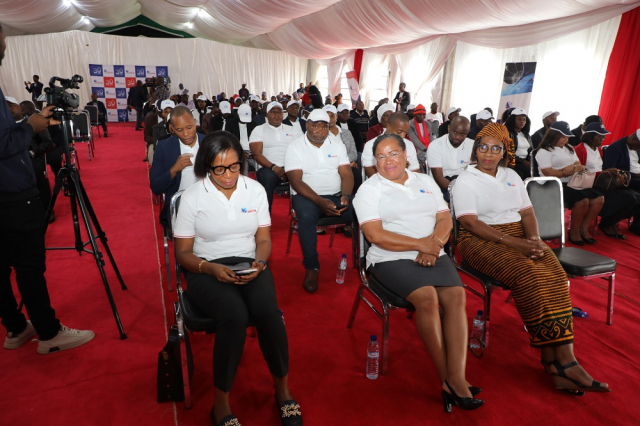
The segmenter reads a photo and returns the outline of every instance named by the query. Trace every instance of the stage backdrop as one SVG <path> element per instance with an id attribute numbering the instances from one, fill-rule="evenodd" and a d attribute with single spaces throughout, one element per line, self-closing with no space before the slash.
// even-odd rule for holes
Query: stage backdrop
<path id="1" fill-rule="evenodd" d="M 97 94 L 99 100 L 103 102 L 107 109 L 107 121 L 114 122 L 135 121 L 136 117 L 136 111 L 132 107 L 131 111 L 127 111 L 127 102 L 129 89 L 136 85 L 137 80 L 141 80 L 144 84 L 145 78 L 160 76 L 164 77 L 168 76 L 168 66 L 113 65 L 90 64 L 89 69 L 91 92 Z"/>

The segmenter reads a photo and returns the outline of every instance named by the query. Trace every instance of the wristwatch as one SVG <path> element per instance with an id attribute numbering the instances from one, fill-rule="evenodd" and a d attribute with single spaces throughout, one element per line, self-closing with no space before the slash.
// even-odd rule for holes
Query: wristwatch
<path id="1" fill-rule="evenodd" d="M 342 197 L 346 197 L 351 200 L 352 198 L 352 194 L 342 194 Z"/>
<path id="2" fill-rule="evenodd" d="M 268 262 L 263 260 L 256 260 L 256 263 L 261 263 L 263 264 L 265 269 L 268 267 Z"/>

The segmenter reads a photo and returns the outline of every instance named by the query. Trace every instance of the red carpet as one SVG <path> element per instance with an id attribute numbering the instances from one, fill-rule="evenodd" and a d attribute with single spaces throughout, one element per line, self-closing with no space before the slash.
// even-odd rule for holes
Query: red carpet
<path id="1" fill-rule="evenodd" d="M 285 255 L 289 199 L 276 197 L 273 215 L 273 251 L 271 259 L 280 306 L 284 313 L 289 338 L 291 388 L 304 413 L 305 425 L 526 424 L 636 424 L 635 386 L 640 380 L 638 333 L 640 298 L 638 257 L 640 238 L 627 233 L 627 240 L 619 243 L 600 234 L 591 250 L 614 257 L 618 262 L 614 325 L 605 325 L 606 296 L 605 281 L 572 280 L 571 292 L 574 305 L 588 312 L 591 318 L 575 320 L 577 358 L 596 379 L 608 381 L 614 392 L 573 397 L 555 390 L 539 363 L 539 351 L 529 348 L 527 336 L 514 306 L 504 303 L 507 292 L 494 293 L 490 346 L 481 360 L 469 354 L 467 377 L 472 384 L 482 387 L 485 406 L 474 412 L 443 413 L 435 370 L 412 322 L 401 312 L 393 312 L 390 324 L 389 374 L 372 382 L 364 377 L 368 336 L 381 333 L 380 321 L 362 304 L 352 331 L 345 327 L 359 282 L 357 271 L 350 266 L 344 286 L 334 283 L 340 254 L 351 252 L 350 240 L 337 234 L 333 248 L 328 248 L 328 236 L 318 237 L 322 264 L 320 289 L 311 296 L 302 289 L 303 268 L 297 235 L 293 237 L 291 254 Z M 155 382 L 157 353 L 165 343 L 167 326 L 173 323 L 172 305 L 176 294 L 167 292 L 158 211 L 150 194 L 141 132 L 133 132 L 133 124 L 110 124 L 110 138 L 97 140 L 96 159 L 87 162 L 86 150 L 80 150 L 82 178 L 129 290 L 121 291 L 110 264 L 105 267 L 128 339 L 121 342 L 93 257 L 73 251 L 49 252 L 47 278 L 54 308 L 65 325 L 95 330 L 96 339 L 82 348 L 45 356 L 36 354 L 36 344 L 29 343 L 15 351 L 0 349 L 2 368 L 0 386 L 5 390 L 0 401 L 0 424 L 5 425 L 116 425 L 206 425 L 213 398 L 212 365 L 213 336 L 194 334 L 191 340 L 196 368 L 192 385 L 194 409 L 184 410 L 182 403 L 156 403 Z M 244 354 L 231 397 L 233 411 L 244 425 L 279 425 L 272 383 L 256 339 L 247 337 Z M 73 236 L 68 198 L 58 199 L 55 222 L 50 228 L 46 243 L 51 246 L 71 245 Z M 470 319 L 481 306 L 480 300 L 468 292 L 467 309 Z"/>

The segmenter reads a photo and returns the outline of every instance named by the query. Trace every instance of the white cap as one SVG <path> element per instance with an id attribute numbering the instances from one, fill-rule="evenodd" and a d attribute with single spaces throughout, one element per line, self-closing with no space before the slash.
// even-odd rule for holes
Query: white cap
<path id="1" fill-rule="evenodd" d="M 461 108 L 451 107 L 447 110 L 446 115 L 446 119 L 448 120 L 449 115 L 450 115 L 455 112 L 460 112 L 461 110 Z"/>
<path id="2" fill-rule="evenodd" d="M 307 121 L 318 122 L 323 121 L 329 123 L 330 119 L 327 113 L 327 112 L 322 109 L 316 108 L 309 115 L 307 119 Z"/>
<path id="3" fill-rule="evenodd" d="M 483 109 L 476 114 L 476 120 L 481 119 L 479 120 L 483 120 L 494 119 L 494 118 L 489 111 Z"/>
<path id="4" fill-rule="evenodd" d="M 525 109 L 521 108 L 516 108 L 511 112 L 510 116 L 527 115 L 527 113 Z"/>
<path id="5" fill-rule="evenodd" d="M 350 110 L 350 107 L 348 105 L 344 104 L 339 104 L 337 108 L 337 111 L 338 113 L 345 110 Z"/>
<path id="6" fill-rule="evenodd" d="M 258 101 L 258 102 L 260 101 L 260 97 L 256 95 L 250 95 L 249 100 L 252 101 Z"/>
<path id="7" fill-rule="evenodd" d="M 548 111 L 544 113 L 542 117 L 543 120 L 547 118 L 549 116 L 555 114 L 555 115 L 559 115 L 561 114 L 557 111 Z"/>
<path id="8" fill-rule="evenodd" d="M 297 104 L 300 108 L 301 106 L 301 102 L 296 100 L 292 100 L 287 103 L 287 109 L 292 106 Z"/>
<path id="9" fill-rule="evenodd" d="M 406 111 L 414 110 L 416 106 L 413 104 L 409 104 L 406 109 Z"/>
<path id="10" fill-rule="evenodd" d="M 205 101 L 205 102 L 207 101 L 207 97 L 205 95 L 201 95 L 196 99 L 199 101 Z"/>
<path id="11" fill-rule="evenodd" d="M 166 108 L 172 108 L 172 110 L 176 106 L 174 102 L 170 100 L 163 100 L 161 103 L 160 108 L 161 106 L 161 110 L 163 110 Z"/>
<path id="12" fill-rule="evenodd" d="M 332 112 L 333 114 L 337 114 L 337 110 L 335 106 L 330 104 L 329 105 L 325 105 L 322 109 L 324 111 L 328 112 Z"/>
<path id="13" fill-rule="evenodd" d="M 221 103 L 220 101 L 219 107 L 222 114 L 229 113 L 230 115 L 231 111 L 231 106 L 229 102 L 227 101 L 222 101 Z"/>
<path id="14" fill-rule="evenodd" d="M 396 105 L 390 103 L 386 103 L 378 107 L 377 114 L 378 120 L 381 121 L 382 116 L 388 111 L 394 112 L 396 109 Z"/>
<path id="15" fill-rule="evenodd" d="M 276 101 L 273 101 L 268 104 L 266 111 L 267 113 L 273 108 L 278 108 L 282 110 L 283 108 L 281 103 Z"/>
<path id="16" fill-rule="evenodd" d="M 251 107 L 248 105 L 244 104 L 240 106 L 239 106 L 237 111 L 240 121 L 244 123 L 248 123 L 252 121 Z"/>
<path id="17" fill-rule="evenodd" d="M 19 102 L 14 98 L 9 96 L 5 96 L 6 101 L 11 103 L 14 104 L 19 105 Z"/>

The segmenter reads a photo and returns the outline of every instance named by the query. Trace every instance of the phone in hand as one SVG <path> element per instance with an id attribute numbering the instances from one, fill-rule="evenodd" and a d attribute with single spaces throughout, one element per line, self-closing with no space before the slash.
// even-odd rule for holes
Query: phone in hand
<path id="1" fill-rule="evenodd" d="M 235 271 L 234 272 L 237 276 L 241 276 L 248 275 L 254 272 L 258 272 L 256 268 L 248 268 L 250 269 L 246 269 Z"/>

